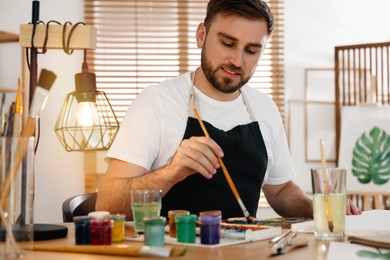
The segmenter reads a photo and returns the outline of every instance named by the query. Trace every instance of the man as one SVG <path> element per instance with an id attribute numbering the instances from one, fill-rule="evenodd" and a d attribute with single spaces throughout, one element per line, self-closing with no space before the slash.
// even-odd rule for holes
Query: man
<path id="1" fill-rule="evenodd" d="M 196 71 L 187 73 L 145 89 L 129 108 L 116 139 L 107 155 L 109 162 L 107 173 L 99 188 L 96 210 L 109 210 L 112 213 L 125 213 L 128 219 L 132 219 L 129 191 L 133 189 L 162 189 L 163 195 L 162 215 L 166 216 L 169 209 L 186 209 L 195 214 L 208 210 L 221 210 L 223 218 L 242 216 L 243 214 L 220 168 L 218 157 L 222 159 L 232 178 L 243 201 L 251 216 L 256 216 L 261 187 L 269 203 L 278 214 L 283 216 L 312 217 L 312 201 L 291 181 L 295 174 L 289 153 L 282 122 L 276 106 L 268 96 L 251 88 L 246 84 L 255 72 L 259 60 L 273 29 L 273 17 L 268 7 L 262 0 L 211 0 L 208 5 L 205 21 L 198 26 L 196 33 L 197 46 L 202 49 L 201 65 Z M 194 107 L 198 110 L 211 137 L 205 137 L 194 113 Z M 359 214 L 359 210 L 353 205 L 346 207 L 355 214 Z"/>

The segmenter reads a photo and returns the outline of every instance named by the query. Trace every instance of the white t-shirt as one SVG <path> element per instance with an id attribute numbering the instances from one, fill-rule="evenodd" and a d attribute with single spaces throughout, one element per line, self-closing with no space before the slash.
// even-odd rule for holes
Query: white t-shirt
<path id="1" fill-rule="evenodd" d="M 113 158 L 139 165 L 151 171 L 166 165 L 171 161 L 179 146 L 182 141 L 188 118 L 188 109 L 191 84 L 190 72 L 169 80 L 165 80 L 158 85 L 148 86 L 130 106 L 121 125 L 118 133 L 110 149 L 106 154 L 106 158 Z M 280 114 L 275 103 L 265 94 L 246 85 L 240 88 L 248 101 L 258 123 L 267 149 L 268 161 L 267 169 L 263 184 L 282 184 L 292 179 L 295 175 Z M 227 131 L 240 124 L 247 124 L 251 122 L 249 113 L 241 95 L 233 101 L 223 102 L 214 100 L 205 95 L 196 88 L 193 88 L 199 99 L 199 112 L 203 120 L 208 122 L 217 128 Z M 132 177 L 131 172 L 128 177 Z"/>

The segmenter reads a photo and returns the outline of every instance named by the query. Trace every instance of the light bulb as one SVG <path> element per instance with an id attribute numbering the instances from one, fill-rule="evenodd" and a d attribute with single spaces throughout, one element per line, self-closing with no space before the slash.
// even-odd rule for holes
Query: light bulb
<path id="1" fill-rule="evenodd" d="M 100 119 L 95 102 L 79 102 L 77 106 L 76 117 L 77 125 L 81 126 L 84 137 L 87 141 L 91 147 L 102 147 L 108 142 L 108 138 L 101 131 L 100 123 Z"/>
<path id="2" fill-rule="evenodd" d="M 82 127 L 92 127 L 95 125 L 99 125 L 99 118 L 96 106 L 96 103 L 92 102 L 79 102 L 77 106 L 76 116 L 77 124 L 81 126 Z"/>

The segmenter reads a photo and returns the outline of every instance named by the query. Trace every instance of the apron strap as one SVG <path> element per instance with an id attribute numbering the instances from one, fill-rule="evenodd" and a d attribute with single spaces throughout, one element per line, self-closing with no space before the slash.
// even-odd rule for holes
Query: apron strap
<path id="1" fill-rule="evenodd" d="M 250 104 L 247 99 L 245 95 L 241 90 L 240 92 L 243 98 L 244 104 L 245 104 L 247 109 L 250 116 L 251 122 L 255 122 L 256 120 L 254 116 L 254 114 L 250 105 Z"/>

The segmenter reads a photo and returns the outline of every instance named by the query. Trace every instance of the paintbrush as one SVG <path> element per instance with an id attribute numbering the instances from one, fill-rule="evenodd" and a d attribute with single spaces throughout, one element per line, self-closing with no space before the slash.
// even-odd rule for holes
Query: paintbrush
<path id="1" fill-rule="evenodd" d="M 65 252 L 72 253 L 81 253 L 94 254 L 105 255 L 126 256 L 130 257 L 151 256 L 167 257 L 174 256 L 183 256 L 186 252 L 187 248 L 183 247 L 154 247 L 146 246 L 136 243 L 138 244 L 102 245 L 84 245 L 62 246 L 40 245 L 33 245 L 31 249 L 39 251 Z M 29 249 L 28 245 L 25 249 Z"/>
<path id="2" fill-rule="evenodd" d="M 32 104 L 30 108 L 30 114 L 25 123 L 20 135 L 22 137 L 30 137 L 34 135 L 36 125 L 36 121 L 45 102 L 47 97 L 48 92 L 52 86 L 56 78 L 56 76 L 53 72 L 43 69 L 42 68 L 37 89 L 34 94 Z M 10 189 L 11 183 L 15 178 L 18 172 L 20 166 L 22 162 L 27 149 L 28 144 L 27 139 L 21 139 L 18 144 L 13 158 L 13 163 L 12 168 L 8 171 L 7 176 L 1 189 L 0 200 L 0 206 L 5 207 L 6 203 L 7 195 Z M 39 91 L 40 87 L 48 91 L 43 92 Z"/>
<path id="3" fill-rule="evenodd" d="M 249 212 L 248 211 L 243 203 L 237 190 L 231 178 L 229 173 L 226 168 L 221 158 L 218 157 L 218 160 L 221 167 L 223 173 L 235 197 L 243 213 L 247 220 L 247 223 L 253 223 L 254 218 L 250 216 Z M 204 133 L 206 137 L 210 137 L 206 128 L 198 113 L 197 109 L 195 108 L 194 110 L 195 114 Z"/>
<path id="4" fill-rule="evenodd" d="M 328 223 L 329 231 L 332 232 L 333 232 L 333 225 L 331 208 L 329 204 L 329 187 L 327 177 L 328 177 L 326 163 L 324 149 L 323 141 L 321 138 L 320 143 L 320 148 L 321 156 L 322 168 L 324 191 L 325 196 L 324 194 L 325 211 Z"/>

